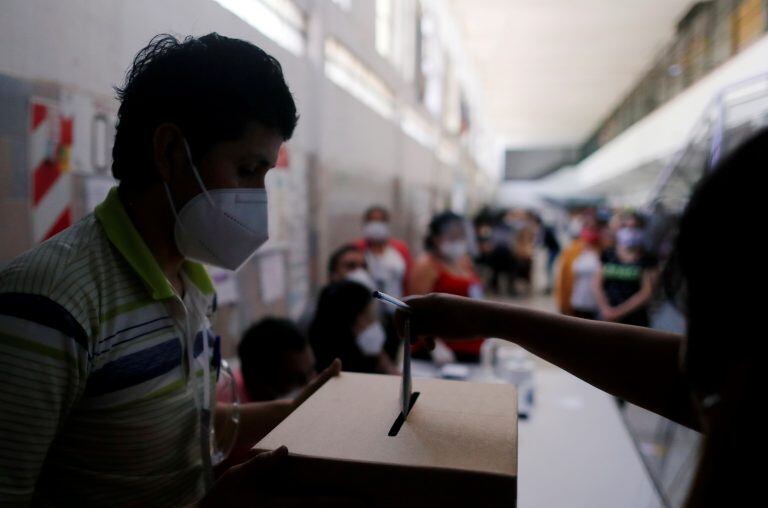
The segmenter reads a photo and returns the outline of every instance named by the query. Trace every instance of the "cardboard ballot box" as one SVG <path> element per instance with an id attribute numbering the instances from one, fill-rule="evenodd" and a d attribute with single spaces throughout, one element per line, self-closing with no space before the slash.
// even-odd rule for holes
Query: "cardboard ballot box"
<path id="1" fill-rule="evenodd" d="M 419 393 L 406 421 L 398 428 L 400 376 L 345 373 L 331 379 L 254 447 L 261 450 L 273 450 L 284 444 L 288 447 L 292 489 L 319 495 L 340 495 L 364 499 L 372 505 L 423 506 L 514 506 L 516 498 L 517 452 L 517 398 L 514 386 L 418 378 L 413 379 L 413 394 Z"/>

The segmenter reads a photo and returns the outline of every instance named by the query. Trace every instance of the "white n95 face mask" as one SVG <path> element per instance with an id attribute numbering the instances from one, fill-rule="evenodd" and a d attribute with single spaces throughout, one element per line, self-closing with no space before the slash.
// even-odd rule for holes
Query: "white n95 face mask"
<path id="1" fill-rule="evenodd" d="M 371 291 L 373 291 L 377 289 L 376 283 L 368 271 L 362 268 L 358 268 L 346 274 L 346 279 L 351 281 L 356 282 L 364 286 Z"/>
<path id="2" fill-rule="evenodd" d="M 184 143 L 193 173 L 202 191 L 193 198 L 177 213 L 168 185 L 164 184 L 171 208 L 176 218 L 174 234 L 177 247 L 182 255 L 188 259 L 234 271 L 239 269 L 268 238 L 268 217 L 267 194 L 265 189 L 242 189 L 238 188 L 207 190 L 192 159 L 188 144 L 185 139 Z"/>
<path id="3" fill-rule="evenodd" d="M 357 345 L 363 354 L 367 356 L 375 356 L 381 353 L 384 344 L 386 340 L 386 333 L 380 322 L 376 321 L 361 332 L 356 338 Z"/>
<path id="4" fill-rule="evenodd" d="M 468 247 L 466 241 L 460 240 L 455 241 L 449 241 L 445 242 L 440 245 L 440 250 L 441 254 L 452 261 L 456 261 L 467 255 L 468 251 Z"/>
<path id="5" fill-rule="evenodd" d="M 366 239 L 376 241 L 385 241 L 389 238 L 390 232 L 388 223 L 381 221 L 371 221 L 364 224 L 363 229 L 363 234 Z"/>

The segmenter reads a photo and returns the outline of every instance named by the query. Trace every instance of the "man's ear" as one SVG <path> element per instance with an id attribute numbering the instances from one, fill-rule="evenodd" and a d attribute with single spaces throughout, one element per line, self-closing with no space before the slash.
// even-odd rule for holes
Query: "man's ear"
<path id="1" fill-rule="evenodd" d="M 160 179 L 165 182 L 169 182 L 174 174 L 185 169 L 189 163 L 185 151 L 183 135 L 179 127 L 172 123 L 162 123 L 156 127 L 153 136 L 153 154 L 154 166 Z"/>

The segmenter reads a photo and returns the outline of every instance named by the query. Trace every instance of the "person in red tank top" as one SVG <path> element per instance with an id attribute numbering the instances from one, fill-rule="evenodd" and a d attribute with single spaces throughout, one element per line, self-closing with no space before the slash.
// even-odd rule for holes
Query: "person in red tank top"
<path id="1" fill-rule="evenodd" d="M 443 212 L 433 217 L 425 242 L 425 252 L 416 263 L 411 274 L 410 289 L 413 294 L 423 294 L 438 292 L 473 298 L 481 298 L 483 294 L 482 284 L 474 269 L 473 263 L 468 253 L 467 233 L 464 220 L 461 216 L 451 212 Z M 478 361 L 483 338 L 463 341 L 454 341 L 444 344 L 454 352 L 455 359 L 462 361 Z M 422 355 L 422 351 L 417 345 L 413 352 Z"/>

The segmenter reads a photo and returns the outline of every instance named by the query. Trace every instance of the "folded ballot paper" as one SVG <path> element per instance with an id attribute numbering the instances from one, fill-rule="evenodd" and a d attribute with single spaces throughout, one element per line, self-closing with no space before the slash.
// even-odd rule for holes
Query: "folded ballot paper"
<path id="1" fill-rule="evenodd" d="M 292 490 L 296 493 L 353 497 L 378 506 L 514 506 L 516 498 L 517 454 L 517 394 L 512 385 L 414 378 L 411 406 L 407 419 L 401 417 L 400 376 L 344 373 L 330 380 L 254 447 L 259 450 L 273 450 L 284 444 L 288 449 Z"/>

